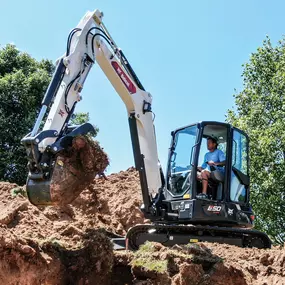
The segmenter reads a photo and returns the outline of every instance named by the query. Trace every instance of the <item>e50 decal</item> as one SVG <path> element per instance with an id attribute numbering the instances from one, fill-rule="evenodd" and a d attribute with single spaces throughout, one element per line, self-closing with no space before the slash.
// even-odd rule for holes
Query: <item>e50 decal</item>
<path id="1" fill-rule="evenodd" d="M 207 209 L 207 211 L 212 212 L 220 212 L 222 208 L 223 207 L 219 206 L 209 205 Z"/>

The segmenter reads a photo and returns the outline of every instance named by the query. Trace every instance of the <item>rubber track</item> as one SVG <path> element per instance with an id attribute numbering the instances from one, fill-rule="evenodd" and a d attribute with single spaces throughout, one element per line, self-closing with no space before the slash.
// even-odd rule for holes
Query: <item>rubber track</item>
<path id="1" fill-rule="evenodd" d="M 152 224 L 137 225 L 130 229 L 129 230 L 126 236 L 128 247 L 128 249 L 137 250 L 141 244 L 136 244 L 136 237 L 142 233 L 147 233 L 151 228 L 156 230 L 156 235 L 160 233 L 164 235 L 166 234 L 171 235 L 175 234 L 179 234 L 196 236 L 198 240 L 201 236 L 201 232 L 203 232 L 202 237 L 207 240 L 207 236 L 211 237 L 213 243 L 213 237 L 217 237 L 217 241 L 214 242 L 219 242 L 219 238 L 222 237 L 226 238 L 228 237 L 240 240 L 242 240 L 243 247 L 252 247 L 250 243 L 251 240 L 260 240 L 263 244 L 263 248 L 271 248 L 271 241 L 265 233 L 255 230 L 240 228 L 219 227 L 215 226 L 189 225 L 174 225 Z M 199 230 L 200 236 L 198 233 Z"/>

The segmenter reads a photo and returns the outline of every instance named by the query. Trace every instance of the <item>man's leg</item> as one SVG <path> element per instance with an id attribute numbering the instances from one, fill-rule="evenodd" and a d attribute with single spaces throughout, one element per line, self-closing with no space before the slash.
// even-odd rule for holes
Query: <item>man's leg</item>
<path id="1" fill-rule="evenodd" d="M 197 180 L 202 181 L 202 176 L 200 171 L 197 171 Z"/>
<path id="2" fill-rule="evenodd" d="M 201 174 L 202 178 L 202 187 L 203 185 L 202 192 L 203 194 L 207 194 L 208 182 L 209 177 L 210 179 L 210 172 L 207 170 L 203 170 Z"/>

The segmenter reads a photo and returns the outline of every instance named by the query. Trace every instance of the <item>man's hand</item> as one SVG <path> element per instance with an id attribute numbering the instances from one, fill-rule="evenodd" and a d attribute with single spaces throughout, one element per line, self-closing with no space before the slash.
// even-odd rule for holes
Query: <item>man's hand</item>
<path id="1" fill-rule="evenodd" d="M 208 161 L 208 165 L 211 166 L 213 166 L 217 164 L 215 162 L 211 160 L 212 161 Z"/>

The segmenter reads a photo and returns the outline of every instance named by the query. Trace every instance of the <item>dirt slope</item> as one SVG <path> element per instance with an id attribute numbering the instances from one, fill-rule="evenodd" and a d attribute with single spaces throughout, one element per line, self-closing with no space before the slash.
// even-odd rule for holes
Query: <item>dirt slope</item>
<path id="1" fill-rule="evenodd" d="M 285 284 L 285 248 L 274 248 L 270 250 L 246 249 L 239 248 L 235 246 L 207 243 L 191 244 L 184 246 L 175 246 L 168 248 L 156 243 L 147 243 L 136 253 L 117 252 L 115 261 L 117 267 L 124 268 L 129 268 L 125 275 L 127 280 L 132 280 L 133 283 L 125 283 L 128 284 L 143 284 L 148 285 L 152 284 L 179 285 L 205 285 L 209 284 L 222 285 L 244 285 L 248 284 L 255 285 L 269 285 L 274 284 L 278 285 Z M 113 284 L 125 284 L 120 282 Z M 130 272 L 128 276 L 127 272 Z"/>
<path id="2" fill-rule="evenodd" d="M 206 243 L 187 247 L 176 247 L 169 249 L 157 244 L 148 244 L 138 253 L 124 252 L 114 252 L 104 230 L 118 234 L 124 234 L 128 228 L 135 224 L 145 221 L 139 209 L 141 198 L 138 175 L 134 169 L 130 168 L 126 171 L 122 171 L 104 178 L 95 179 L 93 184 L 83 191 L 77 199 L 69 206 L 38 208 L 30 204 L 25 197 L 21 195 L 22 189 L 13 184 L 0 182 L 0 284 L 15 285 L 28 285 L 107 284 L 119 285 L 124 284 L 224 284 L 285 284 L 285 249 L 280 247 L 269 250 L 243 249 L 232 246 Z"/>

